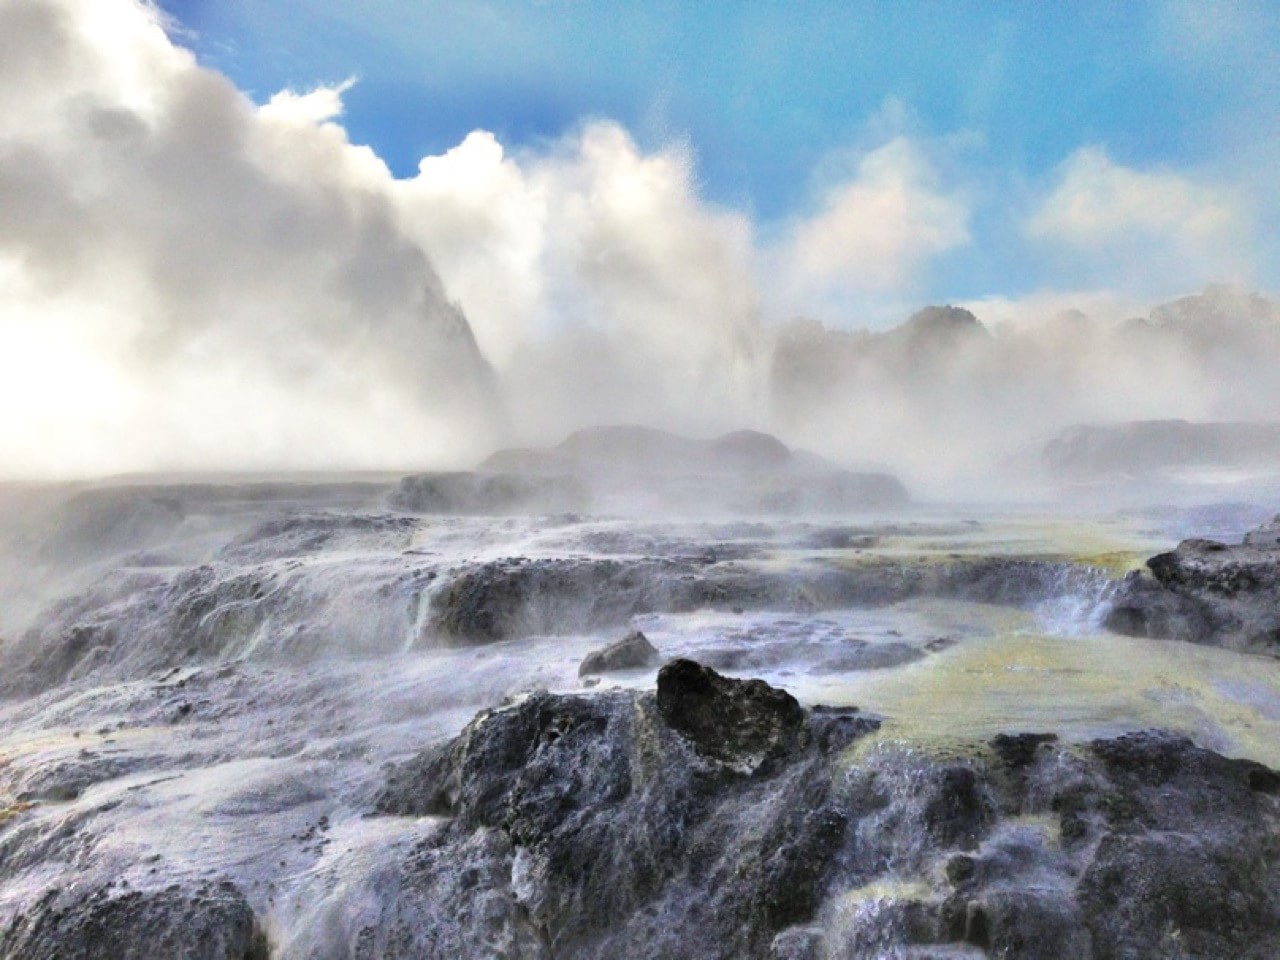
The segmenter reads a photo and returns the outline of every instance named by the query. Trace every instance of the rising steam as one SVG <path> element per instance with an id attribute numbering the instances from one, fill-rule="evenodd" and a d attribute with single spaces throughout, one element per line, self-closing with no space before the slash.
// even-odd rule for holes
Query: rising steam
<path id="1" fill-rule="evenodd" d="M 974 197 L 942 178 L 924 145 L 899 132 L 818 191 L 810 214 L 771 232 L 700 198 L 689 150 L 681 145 L 645 154 L 616 123 L 593 121 L 548 148 L 510 155 L 492 134 L 477 131 L 444 155 L 425 158 L 416 177 L 398 181 L 371 150 L 350 143 L 340 122 L 346 86 L 279 94 L 260 107 L 168 38 L 157 12 L 136 0 L 7 0 L 0 20 L 0 475 L 76 474 L 146 469 L 404 467 L 471 463 L 499 444 L 547 442 L 588 423 L 632 421 L 702 434 L 748 426 L 769 429 L 846 462 L 883 462 L 918 475 L 943 476 L 983 469 L 1031 440 L 1075 421 L 1147 417 L 1257 419 L 1280 411 L 1280 314 L 1271 303 L 1221 290 L 1152 314 L 1150 299 L 1109 293 L 968 304 L 974 313 L 930 311 L 893 333 L 854 333 L 859 305 L 909 303 L 931 261 L 969 243 Z M 1025 214 L 1026 242 L 1077 262 L 1083 278 L 1123 288 L 1115 263 L 1137 276 L 1224 277 L 1247 283 L 1249 234 L 1237 200 L 1221 189 L 1121 167 L 1099 148 L 1083 148 Z"/>

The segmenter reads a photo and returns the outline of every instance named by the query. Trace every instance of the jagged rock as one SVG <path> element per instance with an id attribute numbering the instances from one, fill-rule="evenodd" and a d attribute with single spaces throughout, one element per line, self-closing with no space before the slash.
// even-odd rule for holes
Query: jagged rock
<path id="1" fill-rule="evenodd" d="M 153 891 L 100 887 L 90 892 L 53 889 L 0 933 L 0 959 L 5 960 L 152 960 L 159 957 L 181 957 L 185 960 L 269 960 L 268 941 L 240 890 L 231 882 L 203 883 L 189 891 L 176 885 Z"/>
<path id="2" fill-rule="evenodd" d="M 460 736 L 397 769 L 376 804 L 383 813 L 448 817 L 401 872 L 398 896 L 368 928 L 372 938 L 413 916 L 423 931 L 447 930 L 459 958 L 485 956 L 486 943 L 520 944 L 513 956 L 571 958 L 626 956 L 690 960 L 996 956 L 1019 960 L 1145 960 L 1271 958 L 1280 946 L 1280 774 L 1252 762 L 1225 759 L 1177 736 L 1150 731 L 1071 748 L 1042 733 L 1008 735 L 964 758 L 946 759 L 884 741 L 848 760 L 845 748 L 878 725 L 851 710 L 802 709 L 787 694 L 755 681 L 731 681 L 686 660 L 665 667 L 658 694 L 616 691 L 594 696 L 535 694 L 479 715 Z M 462 892 L 439 864 L 463 863 L 471 884 Z M 737 760 L 770 752 L 772 762 L 747 770 Z M 367 955 L 412 957 L 409 949 Z M 471 904 L 492 903 L 482 917 Z M 1060 820 L 1059 833 L 1038 823 Z"/>
<path id="3" fill-rule="evenodd" d="M 582 560 L 572 559 L 532 560 L 514 558 L 480 564 L 455 575 L 432 599 L 431 628 L 446 642 L 462 645 L 492 642 L 522 635 L 574 632 L 619 625 L 638 613 L 661 609 L 685 609 L 692 601 L 691 581 L 680 579 L 692 571 L 691 565 L 661 560 L 622 561 L 597 559 Z"/>
<path id="4" fill-rule="evenodd" d="M 665 665 L 658 673 L 656 701 L 659 712 L 668 726 L 687 737 L 702 753 L 725 762 L 740 764 L 751 770 L 790 751 L 804 722 L 804 714 L 798 702 L 789 694 L 758 680 L 737 680 L 724 677 L 692 660 L 676 659 Z"/>
<path id="5" fill-rule="evenodd" d="M 1280 524 L 1273 522 L 1245 536 L 1241 544 L 1231 545 L 1204 539 L 1185 540 L 1173 551 L 1154 556 L 1147 562 L 1150 578 L 1131 573 L 1120 587 L 1105 621 L 1108 628 L 1124 634 L 1184 640 L 1273 655 L 1280 653 L 1280 562 Z"/>
<path id="6" fill-rule="evenodd" d="M 1143 733 L 1092 743 L 1092 751 L 1104 764 L 1111 789 L 1100 797 L 1108 828 L 1080 882 L 1079 893 L 1099 957 L 1256 958 L 1275 956 L 1280 949 L 1280 905 L 1276 898 L 1280 848 L 1274 828 L 1280 775 L 1257 763 L 1228 759 L 1196 747 L 1185 738 L 1164 734 Z"/>
<path id="7" fill-rule="evenodd" d="M 453 818 L 439 837 L 442 849 L 474 849 L 475 837 L 497 835 L 510 847 L 493 847 L 493 855 L 514 868 L 524 916 L 518 923 L 503 915 L 480 924 L 472 935 L 477 943 L 519 937 L 518 929 L 536 929 L 543 951 L 528 956 L 633 956 L 640 957 L 765 956 L 775 933 L 813 916 L 849 821 L 839 808 L 829 765 L 850 742 L 879 724 L 850 710 L 806 715 L 788 695 L 760 684 L 709 677 L 716 690 L 699 709 L 693 738 L 669 725 L 654 693 L 612 692 L 591 696 L 535 695 L 480 715 L 458 738 L 397 770 L 376 803 L 379 810 L 406 815 L 447 812 Z M 450 910 L 452 906 L 410 865 L 403 880 L 413 904 L 397 911 Z M 777 763 L 752 775 L 740 768 L 741 750 L 777 747 Z M 699 711 L 725 704 L 727 697 L 740 713 L 718 719 Z M 690 941 L 686 922 L 692 908 L 705 935 Z M 748 722 L 754 732 L 734 733 L 735 718 Z M 678 684 L 681 704 L 697 695 Z"/>
<path id="8" fill-rule="evenodd" d="M 617 670 L 638 669 L 655 665 L 660 656 L 657 650 L 640 631 L 632 631 L 626 637 L 606 647 L 588 654 L 581 663 L 578 673 L 580 677 L 610 672 Z"/>
<path id="9" fill-rule="evenodd" d="M 1022 733 L 1018 734 L 1000 734 L 991 740 L 990 746 L 1007 767 L 1016 770 L 1027 766 L 1033 762 L 1039 749 L 1044 746 L 1056 743 L 1058 739 L 1056 734 L 1033 733 Z"/>

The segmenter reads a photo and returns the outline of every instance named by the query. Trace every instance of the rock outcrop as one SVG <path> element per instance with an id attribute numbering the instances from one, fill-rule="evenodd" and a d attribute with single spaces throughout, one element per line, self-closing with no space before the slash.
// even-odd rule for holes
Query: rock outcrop
<path id="1" fill-rule="evenodd" d="M 624 512 L 629 505 L 643 510 L 712 511 L 734 514 L 831 514 L 900 509 L 909 503 L 908 493 L 897 478 L 885 473 L 848 471 L 813 454 L 792 450 L 770 434 L 745 429 L 703 441 L 647 427 L 621 425 L 595 427 L 578 431 L 553 448 L 501 450 L 488 458 L 470 480 L 452 479 L 453 484 L 485 485 L 484 476 L 507 485 L 521 478 L 530 483 L 562 483 L 569 477 L 590 491 L 592 500 Z M 403 490 L 396 496 L 401 504 L 422 501 Z M 465 496 L 432 497 L 432 501 L 464 502 Z"/>
<path id="2" fill-rule="evenodd" d="M 52 891 L 0 934 L 0 960 L 151 960 L 162 957 L 181 957 L 187 960 L 269 960 L 268 940 L 240 890 L 228 881 L 196 884 L 191 890 L 176 886 L 150 891 L 105 887 L 89 890 Z"/>
<path id="3" fill-rule="evenodd" d="M 449 573 L 447 581 L 433 596 L 428 628 L 444 644 L 466 646 L 538 634 L 565 634 L 623 626 L 634 616 L 650 613 L 680 613 L 699 609 L 811 611 L 890 604 L 918 596 L 945 596 L 987 603 L 1022 605 L 1081 591 L 1100 575 L 1095 571 L 1067 562 L 995 558 L 958 559 L 952 562 L 905 563 L 892 559 L 854 564 L 814 563 L 786 570 L 744 562 L 721 562 L 714 555 L 697 558 L 569 558 L 533 559 L 517 557 L 481 562 Z"/>
<path id="4" fill-rule="evenodd" d="M 622 639 L 602 649 L 593 651 L 586 656 L 579 667 L 579 676 L 583 677 L 620 670 L 639 669 L 656 665 L 660 657 L 659 652 L 639 630 L 629 633 Z"/>
<path id="5" fill-rule="evenodd" d="M 1062 432 L 1047 444 L 1043 452 L 1044 464 L 1055 478 L 1068 481 L 1089 481 L 1140 478 L 1180 469 L 1197 468 L 1257 468 L 1280 469 L 1280 423 L 1222 423 L 1163 420 L 1074 426 Z"/>
<path id="6" fill-rule="evenodd" d="M 1280 656 L 1280 517 L 1245 536 L 1241 544 L 1231 545 L 1212 540 L 1194 539 L 1183 541 L 1175 550 L 1152 557 L 1147 563 L 1149 576 L 1133 572 L 1121 585 L 1105 621 L 1108 628 L 1123 634 L 1182 640 Z"/>
<path id="7" fill-rule="evenodd" d="M 999 957 L 1014 960 L 1218 960 L 1275 957 L 1280 944 L 1280 774 L 1256 763 L 1222 758 L 1170 733 L 1140 733 L 1074 746 L 1042 734 L 1010 735 L 938 756 L 885 739 L 862 742 L 880 723 L 853 710 L 803 709 L 785 693 L 757 681 L 732 681 L 687 660 L 664 666 L 656 693 L 611 692 L 594 696 L 531 695 L 479 715 L 457 739 L 429 750 L 395 770 L 375 804 L 381 815 L 441 817 L 440 828 L 405 860 L 397 893 L 365 931 L 369 957 L 450 956 L 735 958 Z"/>

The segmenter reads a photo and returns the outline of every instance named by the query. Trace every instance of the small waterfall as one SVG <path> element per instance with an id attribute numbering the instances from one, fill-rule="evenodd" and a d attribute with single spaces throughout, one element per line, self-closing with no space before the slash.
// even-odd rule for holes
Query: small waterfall
<path id="1" fill-rule="evenodd" d="M 1061 590 L 1053 592 L 1034 606 L 1033 611 L 1040 629 L 1051 635 L 1068 637 L 1092 634 L 1099 631 L 1109 611 L 1120 582 L 1103 569 L 1092 567 L 1063 571 Z"/>

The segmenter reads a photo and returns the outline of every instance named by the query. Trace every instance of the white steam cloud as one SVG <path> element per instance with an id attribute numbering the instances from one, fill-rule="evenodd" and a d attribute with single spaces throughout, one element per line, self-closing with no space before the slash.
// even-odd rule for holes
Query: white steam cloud
<path id="1" fill-rule="evenodd" d="M 1104 290 L 1134 276 L 1139 291 L 1166 277 L 1247 279 L 1252 237 L 1240 200 L 1229 191 L 1168 171 L 1134 171 L 1093 146 L 1073 154 L 1023 218 L 1027 237 L 1073 263 L 1098 295 L 972 305 L 993 331 L 932 316 L 895 335 L 855 334 L 787 320 L 804 312 L 834 326 L 859 324 L 852 305 L 908 299 L 935 260 L 971 244 L 974 194 L 941 176 L 920 141 L 897 133 L 860 156 L 844 179 L 826 186 L 812 214 L 764 237 L 749 217 L 703 200 L 686 146 L 644 152 L 618 124 L 594 121 L 549 147 L 513 153 L 483 130 L 399 180 L 371 150 L 350 143 L 340 121 L 349 84 L 278 93 L 261 107 L 171 41 L 156 11 L 138 0 L 3 0 L 0 20 L 0 476 L 178 468 L 409 467 L 468 463 L 498 444 L 544 442 L 588 423 L 635 421 L 699 433 L 750 426 L 773 429 L 848 462 L 878 460 L 931 476 L 972 468 L 1028 438 L 1077 420 L 1160 415 L 1255 415 L 1280 398 L 1258 364 L 1276 358 L 1267 315 L 1226 331 L 1209 351 L 1197 323 L 1121 324 L 1149 307 Z M 1094 321 L 1060 313 L 1070 303 L 1086 305 Z"/>

